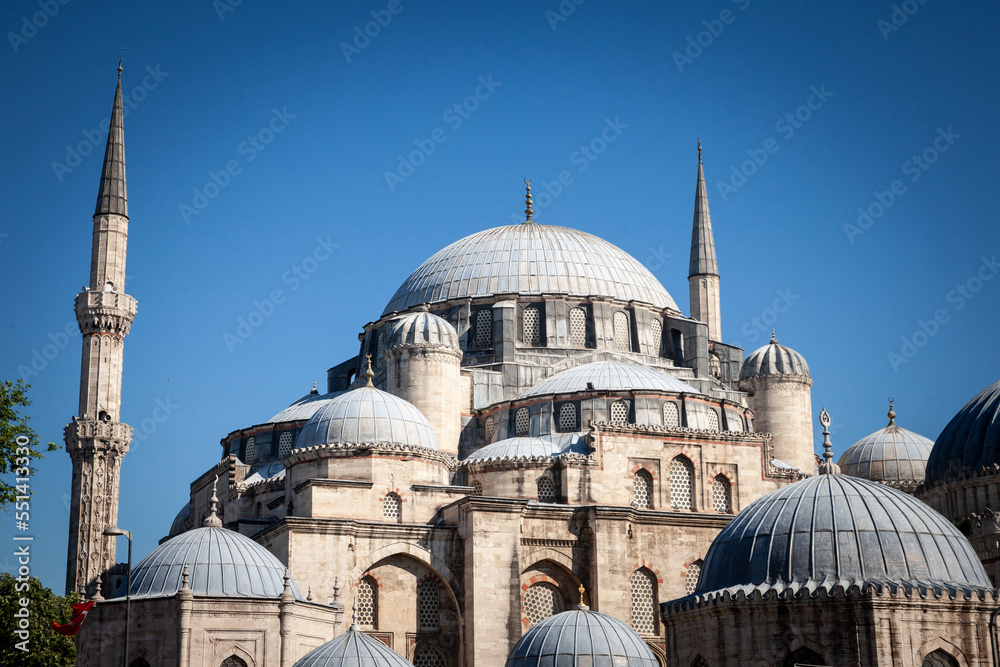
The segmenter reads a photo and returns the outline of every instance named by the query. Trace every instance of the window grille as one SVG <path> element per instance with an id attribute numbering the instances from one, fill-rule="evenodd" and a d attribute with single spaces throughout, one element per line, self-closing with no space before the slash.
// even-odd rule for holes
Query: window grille
<path id="1" fill-rule="evenodd" d="M 378 607 L 377 584 L 372 577 L 366 576 L 359 581 L 357 600 L 357 621 L 360 626 L 375 629 L 377 626 L 377 611 Z"/>
<path id="2" fill-rule="evenodd" d="M 524 613 L 530 625 L 534 625 L 535 623 L 564 610 L 564 605 L 562 597 L 556 587 L 547 582 L 540 582 L 529 587 L 523 596 L 523 605 Z"/>
<path id="3" fill-rule="evenodd" d="M 220 667 L 247 667 L 247 664 L 244 660 L 234 655 L 227 658 L 222 662 Z"/>
<path id="4" fill-rule="evenodd" d="M 713 410 L 709 410 L 707 417 L 707 428 L 710 430 L 718 431 L 720 427 L 719 418 L 718 414 Z"/>
<path id="5" fill-rule="evenodd" d="M 922 662 L 922 667 L 958 667 L 957 661 L 951 656 L 942 650 L 938 649 L 926 656 Z"/>
<path id="6" fill-rule="evenodd" d="M 713 503 L 713 509 L 718 512 L 730 512 L 731 508 L 731 495 L 730 482 L 724 475 L 720 474 L 714 478 L 712 487 Z"/>
<path id="7" fill-rule="evenodd" d="M 538 308 L 534 307 L 528 307 L 523 310 L 522 319 L 524 344 L 527 346 L 536 347 L 540 346 L 541 333 L 540 328 L 540 314 Z"/>
<path id="8" fill-rule="evenodd" d="M 705 658 L 699 655 L 692 664 L 692 667 L 709 667 L 708 663 Z"/>
<path id="9" fill-rule="evenodd" d="M 477 312 L 475 322 L 475 346 L 479 349 L 487 349 L 492 347 L 493 343 L 493 328 L 492 311 L 489 309 L 484 309 Z"/>
<path id="10" fill-rule="evenodd" d="M 484 443 L 488 444 L 492 441 L 495 429 L 495 421 L 493 416 L 489 416 L 485 419 L 484 426 Z"/>
<path id="11" fill-rule="evenodd" d="M 389 493 L 384 497 L 383 511 L 384 519 L 389 520 L 399 520 L 401 513 L 401 499 L 396 493 Z"/>
<path id="12" fill-rule="evenodd" d="M 255 450 L 255 439 L 252 435 L 246 442 L 244 457 L 245 460 L 244 463 L 251 465 L 254 463 L 256 455 Z"/>
<path id="13" fill-rule="evenodd" d="M 610 422 L 613 424 L 623 424 L 627 423 L 629 410 L 629 405 L 627 401 L 619 400 L 612 403 L 610 411 Z"/>
<path id="14" fill-rule="evenodd" d="M 653 483 L 651 474 L 643 469 L 639 469 L 633 477 L 633 486 L 632 505 L 636 507 L 645 508 L 652 508 L 652 493 Z"/>
<path id="15" fill-rule="evenodd" d="M 668 402 L 663 405 L 663 423 L 665 427 L 672 428 L 679 428 L 680 424 L 680 417 L 678 405 L 672 402 Z"/>
<path id="16" fill-rule="evenodd" d="M 289 431 L 284 431 L 279 438 L 279 446 L 278 455 L 280 459 L 283 459 L 289 455 L 293 441 L 292 433 Z"/>
<path id="17" fill-rule="evenodd" d="M 622 311 L 617 311 L 613 317 L 613 322 L 615 345 L 616 350 L 623 351 L 631 351 L 629 333 L 629 320 L 627 314 Z"/>
<path id="18" fill-rule="evenodd" d="M 519 408 L 515 414 L 515 436 L 527 436 L 529 432 L 529 412 L 527 408 Z"/>
<path id="19" fill-rule="evenodd" d="M 375 368 L 379 369 L 383 366 L 384 358 L 385 331 L 384 329 L 378 333 L 376 344 L 376 352 L 373 356 L 375 363 Z"/>
<path id="20" fill-rule="evenodd" d="M 670 486 L 671 506 L 676 509 L 693 509 L 693 466 L 684 456 L 678 456 L 670 462 Z"/>
<path id="21" fill-rule="evenodd" d="M 476 496 L 483 496 L 483 489 L 482 485 L 478 480 L 471 485 L 473 489 L 471 495 Z"/>
<path id="22" fill-rule="evenodd" d="M 702 561 L 700 559 L 689 565 L 685 573 L 685 589 L 687 594 L 692 594 L 696 591 L 702 565 Z"/>
<path id="23" fill-rule="evenodd" d="M 565 403 L 559 408 L 558 422 L 559 430 L 564 431 L 572 431 L 577 429 L 577 413 L 575 404 L 569 403 Z"/>
<path id="24" fill-rule="evenodd" d="M 643 568 L 633 572 L 630 583 L 631 603 L 631 625 L 637 633 L 651 635 L 656 633 L 656 584 L 655 575 Z"/>
<path id="25" fill-rule="evenodd" d="M 577 307 L 570 310 L 570 334 L 571 344 L 575 347 L 586 347 L 587 312 L 584 308 Z"/>
<path id="26" fill-rule="evenodd" d="M 262 503 L 258 502 L 255 508 L 256 518 L 262 518 L 263 516 L 263 508 Z"/>
<path id="27" fill-rule="evenodd" d="M 662 356 L 662 325 L 659 319 L 654 319 L 651 324 L 652 344 L 651 354 L 658 356 Z"/>
<path id="28" fill-rule="evenodd" d="M 416 667 L 446 667 L 446 662 L 441 652 L 430 644 L 425 643 L 417 646 L 414 653 L 412 664 Z"/>
<path id="29" fill-rule="evenodd" d="M 550 477 L 546 476 L 542 476 L 536 481 L 538 503 L 552 503 L 556 502 L 556 492 L 554 480 Z"/>
<path id="30" fill-rule="evenodd" d="M 437 582 L 431 578 L 427 578 L 420 583 L 417 588 L 417 605 L 420 631 L 437 631 L 439 627 L 439 615 L 440 611 L 439 590 Z"/>

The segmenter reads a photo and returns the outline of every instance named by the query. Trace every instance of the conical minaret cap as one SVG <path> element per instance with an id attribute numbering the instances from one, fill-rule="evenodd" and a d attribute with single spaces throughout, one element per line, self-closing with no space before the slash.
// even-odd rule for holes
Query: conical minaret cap
<path id="1" fill-rule="evenodd" d="M 99 188 L 94 215 L 115 214 L 128 217 L 123 124 L 123 110 L 121 80 L 122 65 L 120 60 L 118 70 L 118 82 L 115 94 Z"/>
<path id="2" fill-rule="evenodd" d="M 698 153 L 699 157 L 695 203 L 693 221 L 690 262 L 689 267 L 689 277 L 701 275 L 713 275 L 718 276 L 718 269 L 703 167 L 701 153 L 700 138 L 698 144 Z"/>

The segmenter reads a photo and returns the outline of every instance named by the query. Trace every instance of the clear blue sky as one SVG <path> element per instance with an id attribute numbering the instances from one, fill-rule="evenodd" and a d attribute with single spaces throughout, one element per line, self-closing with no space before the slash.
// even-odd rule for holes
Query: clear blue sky
<path id="1" fill-rule="evenodd" d="M 536 196 L 536 220 L 578 228 L 608 239 L 648 264 L 685 312 L 697 137 L 701 137 L 722 283 L 723 336 L 750 351 L 766 342 L 770 328 L 808 359 L 814 380 L 813 405 L 833 413 L 836 452 L 885 424 L 886 398 L 894 395 L 901 425 L 934 438 L 967 399 L 996 379 L 999 279 L 976 284 L 999 269 L 981 263 L 1000 253 L 996 178 L 998 53 L 994 33 L 1000 14 L 995 2 L 901 4 L 893 26 L 893 3 L 765 3 L 752 0 L 680 3 L 561 2 L 511 3 L 424 2 L 387 1 L 266 3 L 259 0 L 100 4 L 69 1 L 48 18 L 35 0 L 13 0 L 0 7 L 3 68 L 0 263 L 7 288 L 1 317 L 0 376 L 14 379 L 39 351 L 53 357 L 32 377 L 32 423 L 44 440 L 62 444 L 62 428 L 77 411 L 80 345 L 72 299 L 89 277 L 91 222 L 105 137 L 100 122 L 110 114 L 119 50 L 125 46 L 124 90 L 133 106 L 125 120 L 130 216 L 127 292 L 139 299 L 139 312 L 125 349 L 123 419 L 138 429 L 165 402 L 172 414 L 133 443 L 122 470 L 120 524 L 135 531 L 137 559 L 153 548 L 187 498 L 189 483 L 220 458 L 219 439 L 232 430 L 264 421 L 326 377 L 325 369 L 355 354 L 360 326 L 378 316 L 400 282 L 432 252 L 470 233 L 505 223 L 523 208 L 523 176 L 534 178 L 538 195 L 565 170 L 573 180 L 553 199 Z M 71 462 L 61 450 L 47 456 L 33 481 L 34 570 L 47 586 L 63 590 Z M 283 300 L 244 343 L 227 346 L 223 337 L 276 289 Z M 228 184 L 203 202 L 195 195 L 232 161 Z M 308 262 L 320 239 L 339 245 L 325 262 Z M 879 215 L 855 234 L 859 206 Z M 375 14 L 387 25 L 367 27 L 376 37 L 354 42 Z M 927 337 L 919 326 L 938 314 L 943 323 Z M 3 516 L 0 540 L 10 545 L 12 517 Z M 413 172 L 399 166 L 423 145 Z M 891 204 L 879 203 L 897 180 Z"/>

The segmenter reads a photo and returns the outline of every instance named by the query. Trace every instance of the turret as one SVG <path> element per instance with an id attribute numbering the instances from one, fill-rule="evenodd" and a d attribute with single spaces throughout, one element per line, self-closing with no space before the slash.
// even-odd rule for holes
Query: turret
<path id="1" fill-rule="evenodd" d="M 697 320 L 708 324 L 708 336 L 710 341 L 721 341 L 720 279 L 719 275 L 701 154 L 702 149 L 699 139 L 698 146 L 698 168 L 689 271 L 689 285 L 691 317 Z"/>

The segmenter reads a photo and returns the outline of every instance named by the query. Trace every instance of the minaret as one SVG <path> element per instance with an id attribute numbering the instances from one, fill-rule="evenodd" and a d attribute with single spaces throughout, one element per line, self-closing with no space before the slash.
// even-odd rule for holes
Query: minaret
<path id="1" fill-rule="evenodd" d="M 702 147 L 698 139 L 698 168 L 689 271 L 689 285 L 691 317 L 697 320 L 708 324 L 709 341 L 721 341 L 721 325 L 719 275 L 701 155 Z"/>
<path id="2" fill-rule="evenodd" d="M 104 529 L 117 524 L 120 467 L 132 437 L 132 428 L 120 421 L 123 344 L 137 310 L 136 300 L 124 293 L 128 224 L 123 127 L 123 114 L 120 59 L 117 84 L 93 223 L 93 235 L 90 284 L 75 299 L 76 316 L 83 338 L 79 413 L 64 430 L 65 444 L 73 463 L 66 590 L 87 594 L 103 574 L 115 565 L 115 540 L 101 535 Z"/>

